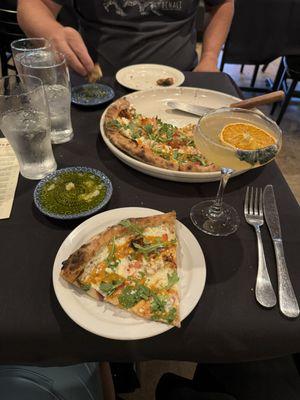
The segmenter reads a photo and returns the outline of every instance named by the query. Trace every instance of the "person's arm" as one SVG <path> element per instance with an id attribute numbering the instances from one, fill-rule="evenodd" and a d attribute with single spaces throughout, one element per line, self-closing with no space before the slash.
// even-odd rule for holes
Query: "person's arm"
<path id="1" fill-rule="evenodd" d="M 74 29 L 70 27 L 64 27 L 55 20 L 61 8 L 61 6 L 51 0 L 18 0 L 18 21 L 20 26 L 28 37 L 43 37 L 51 41 L 51 42 L 57 50 L 65 54 L 69 66 L 80 74 L 85 76 L 87 73 L 93 70 L 94 64 L 91 58 L 80 34 Z"/>
<path id="2" fill-rule="evenodd" d="M 213 7 L 210 11 L 211 14 L 210 19 L 204 33 L 203 39 L 202 50 L 200 61 L 194 70 L 196 72 L 203 72 L 207 71 L 211 72 L 218 71 L 217 66 L 218 56 L 221 49 L 227 37 L 229 31 L 233 16 L 234 12 L 234 0 L 224 0 L 224 2 L 217 6 Z"/>

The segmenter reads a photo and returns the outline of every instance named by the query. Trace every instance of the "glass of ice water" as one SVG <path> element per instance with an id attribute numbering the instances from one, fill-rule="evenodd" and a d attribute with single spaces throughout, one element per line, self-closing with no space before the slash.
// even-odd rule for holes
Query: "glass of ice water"
<path id="1" fill-rule="evenodd" d="M 51 42 L 44 38 L 22 38 L 24 39 L 19 39 L 12 42 L 11 44 L 11 48 L 13 56 L 15 66 L 19 74 L 21 74 L 22 73 L 20 63 L 20 59 L 25 53 L 30 52 L 41 50 L 51 50 Z"/>
<path id="2" fill-rule="evenodd" d="M 56 51 L 42 50 L 37 51 L 27 52 L 20 59 L 22 73 L 36 76 L 42 80 L 44 86 L 49 108 L 51 124 L 51 140 L 53 144 L 69 142 L 73 136 L 73 131 L 71 121 L 70 109 L 71 103 L 71 95 L 69 73 L 65 57 L 62 53 Z"/>
<path id="3" fill-rule="evenodd" d="M 11 145 L 18 159 L 21 173 L 24 177 L 31 179 L 41 179 L 49 173 L 55 171 L 57 167 L 52 150 L 50 135 L 50 121 L 48 107 L 42 82 L 41 80 L 35 77 L 26 75 L 13 75 L 0 78 L 0 129 Z"/>

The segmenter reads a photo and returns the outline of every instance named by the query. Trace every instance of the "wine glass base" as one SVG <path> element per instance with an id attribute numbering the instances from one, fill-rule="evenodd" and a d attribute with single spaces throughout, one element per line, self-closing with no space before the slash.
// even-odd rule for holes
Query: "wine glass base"
<path id="1" fill-rule="evenodd" d="M 217 236 L 227 236 L 234 233 L 239 228 L 240 220 L 237 211 L 231 206 L 225 203 L 222 204 L 222 213 L 216 217 L 212 217 L 209 212 L 210 208 L 215 204 L 215 200 L 208 200 L 199 203 L 192 207 L 190 213 L 190 217 L 194 225 L 200 230 L 210 235 Z"/>

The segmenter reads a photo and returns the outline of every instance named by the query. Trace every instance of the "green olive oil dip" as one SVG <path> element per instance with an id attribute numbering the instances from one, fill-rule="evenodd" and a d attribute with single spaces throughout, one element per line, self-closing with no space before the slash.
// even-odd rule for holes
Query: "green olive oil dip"
<path id="1" fill-rule="evenodd" d="M 100 177 L 87 172 L 66 172 L 59 175 L 46 183 L 43 187 L 40 193 L 40 200 L 42 205 L 48 212 L 65 215 L 76 214 L 88 211 L 94 208 L 104 199 L 106 192 L 106 187 Z"/>

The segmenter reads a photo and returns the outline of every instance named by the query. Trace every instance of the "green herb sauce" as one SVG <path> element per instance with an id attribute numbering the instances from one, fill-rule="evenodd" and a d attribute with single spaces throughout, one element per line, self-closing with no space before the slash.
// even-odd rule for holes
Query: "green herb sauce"
<path id="1" fill-rule="evenodd" d="M 100 88 L 96 86 L 94 87 L 84 87 L 82 91 L 78 93 L 77 92 L 78 99 L 84 100 L 85 99 L 102 98 L 107 94 L 105 90 L 100 89 Z"/>
<path id="2" fill-rule="evenodd" d="M 102 181 L 98 176 L 85 172 L 65 172 L 54 178 L 45 184 L 40 193 L 40 200 L 42 205 L 48 212 L 65 215 L 76 214 L 90 210 L 97 206 L 104 198 L 106 193 L 106 188 Z"/>

